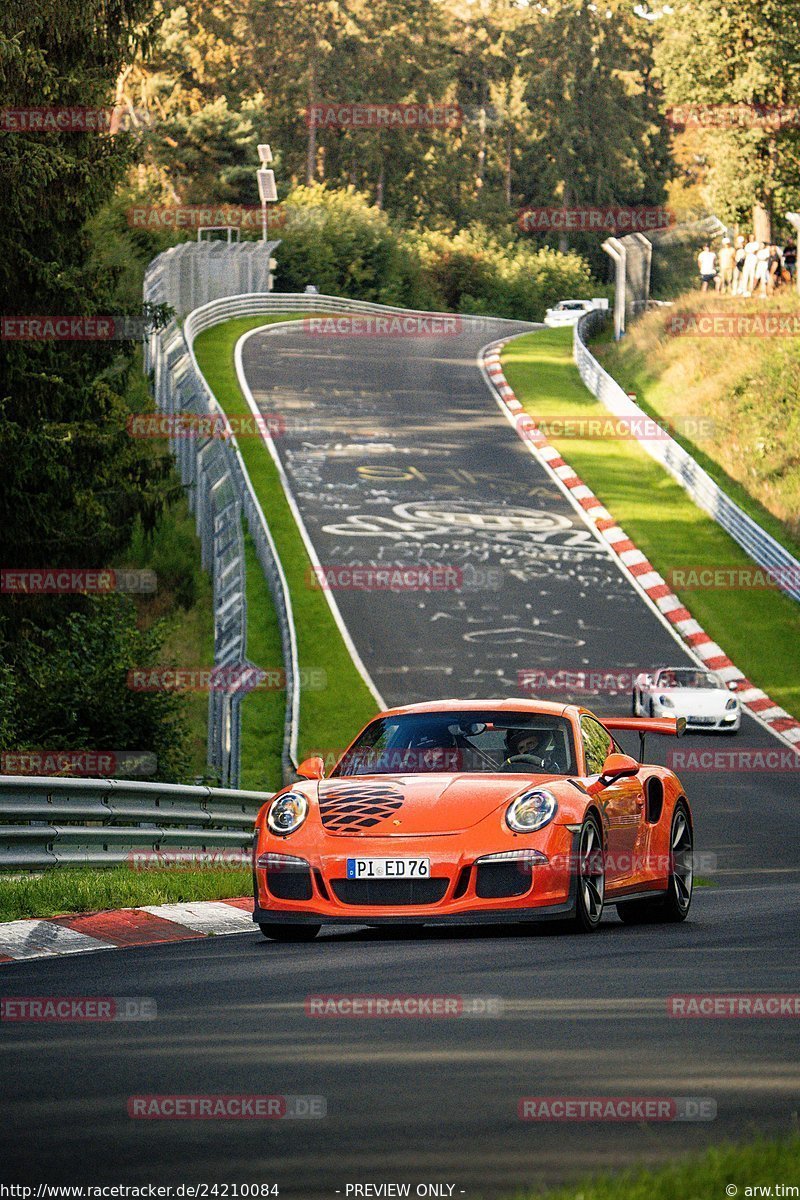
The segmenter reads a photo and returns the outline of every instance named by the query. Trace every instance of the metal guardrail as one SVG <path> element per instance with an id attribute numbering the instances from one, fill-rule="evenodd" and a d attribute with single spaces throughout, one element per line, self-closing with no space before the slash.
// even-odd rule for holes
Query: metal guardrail
<path id="1" fill-rule="evenodd" d="M 240 489 L 236 482 L 237 465 L 235 452 L 223 441 L 209 437 L 188 438 L 172 436 L 168 439 L 196 521 L 203 564 L 212 574 L 214 607 L 214 663 L 221 686 L 216 683 L 209 693 L 208 763 L 218 771 L 222 784 L 237 787 L 240 775 L 240 702 L 257 680 L 246 658 L 246 572 Z M 145 341 L 145 369 L 152 373 L 156 406 L 170 416 L 180 412 L 210 415 L 214 410 L 194 369 L 181 331 L 174 321 L 166 329 L 153 331 Z"/>
<path id="2" fill-rule="evenodd" d="M 182 864 L 247 865 L 255 815 L 272 794 L 239 790 L 114 780 L 54 779 L 50 777 L 4 776 L 0 778 L 0 870 L 41 870 L 55 867 L 82 866 L 103 867 L 127 863 L 140 867 L 157 866 L 160 861 Z"/>
<path id="3" fill-rule="evenodd" d="M 640 444 L 651 457 L 660 463 L 687 492 L 698 506 L 706 512 L 731 536 L 760 567 L 772 574 L 777 585 L 794 600 L 800 601 L 800 562 L 733 501 L 679 443 L 666 434 L 656 439 L 639 439 Z M 585 343 L 603 317 L 597 311 L 586 314 L 575 327 L 573 343 L 574 359 L 583 382 L 592 394 L 599 399 L 612 414 L 623 419 L 645 422 L 648 417 L 593 356 Z"/>

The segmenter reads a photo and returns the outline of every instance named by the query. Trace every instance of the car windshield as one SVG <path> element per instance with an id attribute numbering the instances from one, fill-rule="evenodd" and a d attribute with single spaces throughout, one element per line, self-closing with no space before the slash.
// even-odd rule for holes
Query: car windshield
<path id="1" fill-rule="evenodd" d="M 721 681 L 711 672 L 690 668 L 679 668 L 661 671 L 658 676 L 658 686 L 664 688 L 717 689 L 722 687 Z"/>
<path id="2" fill-rule="evenodd" d="M 581 301 L 566 301 L 560 303 L 558 307 L 562 310 L 579 310 L 585 308 L 585 302 Z"/>
<path id="3" fill-rule="evenodd" d="M 373 774 L 494 772 L 570 774 L 576 770 L 571 723 L 563 717 L 542 714 L 487 710 L 410 713 L 378 718 L 367 727 L 332 772 L 332 777 Z"/>

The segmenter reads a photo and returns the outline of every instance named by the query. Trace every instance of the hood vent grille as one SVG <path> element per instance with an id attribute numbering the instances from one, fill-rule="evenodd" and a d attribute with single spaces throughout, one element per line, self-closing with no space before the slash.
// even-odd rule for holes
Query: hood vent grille
<path id="1" fill-rule="evenodd" d="M 384 785 L 354 784 L 319 788 L 319 803 L 321 818 L 324 827 L 334 833 L 356 833 L 371 828 L 390 817 L 403 805 L 403 794 L 400 788 Z"/>

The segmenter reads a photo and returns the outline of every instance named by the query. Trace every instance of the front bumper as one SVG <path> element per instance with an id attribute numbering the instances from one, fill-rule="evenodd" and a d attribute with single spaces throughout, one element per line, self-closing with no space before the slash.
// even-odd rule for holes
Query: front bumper
<path id="1" fill-rule="evenodd" d="M 574 906 L 574 873 L 571 869 L 577 836 L 562 825 L 551 825 L 537 834 L 515 839 L 511 845 L 467 849 L 456 836 L 421 838 L 328 838 L 322 851 L 312 851 L 287 838 L 277 845 L 275 838 L 262 838 L 259 853 L 292 855 L 307 864 L 305 870 L 254 868 L 255 922 L 351 925 L 415 923 L 474 924 L 547 919 L 568 914 Z M 372 882 L 359 893 L 359 884 L 347 879 L 346 859 L 361 856 L 381 858 L 425 857 L 430 859 L 430 879 L 421 881 L 425 886 L 397 880 Z M 535 850 L 546 857 L 547 863 L 509 863 L 489 871 L 477 861 L 486 855 L 510 850 Z"/>
<path id="2" fill-rule="evenodd" d="M 741 708 L 714 713 L 702 714 L 689 714 L 659 706 L 654 707 L 654 717 L 679 717 L 684 716 L 686 720 L 686 731 L 699 732 L 734 732 L 739 730 L 741 723 Z"/>

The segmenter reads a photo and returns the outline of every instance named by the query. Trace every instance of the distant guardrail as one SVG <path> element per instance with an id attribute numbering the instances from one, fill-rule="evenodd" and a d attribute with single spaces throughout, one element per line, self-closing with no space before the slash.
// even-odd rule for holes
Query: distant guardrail
<path id="1" fill-rule="evenodd" d="M 0 776 L 0 870 L 44 870 L 55 867 L 107 867 L 126 863 L 143 868 L 164 864 L 247 865 L 255 815 L 272 794 L 240 790 L 109 779 L 56 779 L 48 777 Z"/>
<path id="2" fill-rule="evenodd" d="M 800 562 L 735 503 L 685 449 L 665 432 L 660 438 L 638 438 L 644 450 L 664 467 L 687 492 L 698 506 L 706 512 L 732 537 L 759 566 L 772 575 L 777 586 L 796 601 L 800 601 Z M 591 393 L 600 400 L 613 415 L 631 421 L 647 422 L 648 417 L 594 357 L 585 342 L 603 318 L 599 312 L 590 312 L 575 325 L 573 343 L 574 359 L 582 380 Z"/>

